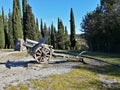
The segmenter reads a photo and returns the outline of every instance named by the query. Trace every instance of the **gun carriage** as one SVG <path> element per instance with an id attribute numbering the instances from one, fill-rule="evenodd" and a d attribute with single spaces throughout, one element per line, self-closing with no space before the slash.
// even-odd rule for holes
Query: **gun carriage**
<path id="1" fill-rule="evenodd" d="M 39 41 L 38 42 L 33 40 L 27 39 L 26 38 L 26 43 L 25 41 L 24 46 L 26 46 L 28 48 L 30 56 L 31 54 L 35 60 L 37 60 L 38 63 L 44 62 L 48 62 L 51 58 L 52 56 L 56 57 L 71 58 L 77 59 L 81 62 L 85 64 L 86 63 L 82 60 L 84 59 L 80 57 L 82 56 L 80 56 L 83 52 L 76 56 L 70 56 L 69 54 L 69 56 L 61 54 L 54 53 L 54 51 L 53 46 L 46 44 L 43 43 L 47 40 L 47 37 L 46 37 L 44 38 L 43 38 Z"/>

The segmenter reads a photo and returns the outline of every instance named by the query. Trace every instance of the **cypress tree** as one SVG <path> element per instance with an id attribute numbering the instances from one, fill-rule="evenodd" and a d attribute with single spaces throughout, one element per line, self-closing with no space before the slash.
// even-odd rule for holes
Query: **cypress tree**
<path id="1" fill-rule="evenodd" d="M 26 25 L 27 24 L 26 19 L 27 21 L 27 15 L 26 17 L 27 13 L 27 0 L 22 0 L 22 5 L 23 17 L 23 29 L 24 39 L 25 41 L 26 37 L 27 32 L 26 34 L 27 30 Z"/>
<path id="2" fill-rule="evenodd" d="M 37 40 L 40 40 L 41 38 L 41 34 L 39 28 L 39 23 L 37 18 L 36 21 L 36 28 Z"/>
<path id="3" fill-rule="evenodd" d="M 47 28 L 47 26 L 45 22 L 44 25 L 44 30 L 43 28 L 44 35 L 45 37 L 49 35 Z"/>
<path id="4" fill-rule="evenodd" d="M 51 44 L 55 49 L 56 47 L 56 36 L 55 33 L 56 35 L 56 30 L 52 22 L 51 27 Z"/>
<path id="5" fill-rule="evenodd" d="M 58 18 L 58 32 L 57 39 L 58 45 L 58 49 L 64 49 L 65 47 L 64 41 L 65 43 L 64 38 L 64 26 L 62 22 L 63 21 Z"/>
<path id="6" fill-rule="evenodd" d="M 46 23 L 44 23 L 43 34 L 44 32 L 44 37 L 49 37 L 49 33 Z M 47 40 L 46 42 L 48 45 L 49 41 L 49 40 Z"/>
<path id="7" fill-rule="evenodd" d="M 73 9 L 71 7 L 70 16 L 70 28 L 71 32 L 70 39 L 71 45 L 71 49 L 74 49 L 76 44 L 75 37 L 75 25 L 74 16 Z"/>
<path id="8" fill-rule="evenodd" d="M 8 48 L 9 44 L 8 43 L 9 38 L 8 37 L 8 23 L 7 19 L 8 21 L 7 15 L 4 20 L 4 28 L 5 40 L 5 48 Z"/>
<path id="9" fill-rule="evenodd" d="M 41 22 L 40 27 L 42 37 L 46 36 L 44 34 L 43 26 L 43 22 L 41 18 Z"/>
<path id="10" fill-rule="evenodd" d="M 2 13 L 3 23 L 4 25 L 4 16 L 5 18 L 4 12 L 4 8 L 2 6 Z"/>
<path id="11" fill-rule="evenodd" d="M 69 49 L 69 42 L 70 44 L 68 32 L 67 29 L 67 27 L 65 25 L 65 37 L 64 35 L 65 39 L 64 38 L 65 42 L 65 49 Z"/>
<path id="12" fill-rule="evenodd" d="M 5 45 L 5 41 L 4 30 L 3 18 L 0 14 L 0 48 L 2 48 L 3 49 Z"/>
<path id="13" fill-rule="evenodd" d="M 8 48 L 13 48 L 14 44 L 13 35 L 12 22 L 12 15 L 9 9 L 8 18 L 8 39 L 9 37 L 8 42 Z"/>
<path id="14" fill-rule="evenodd" d="M 48 44 L 51 45 L 51 31 L 50 25 L 48 28 L 48 33 L 49 35 L 47 36 L 50 36 L 48 39 Z"/>
<path id="15" fill-rule="evenodd" d="M 13 31 L 14 41 L 20 39 L 24 38 L 23 37 L 22 23 L 21 18 L 21 13 L 19 0 L 13 0 L 13 15 L 12 19 L 13 27 Z"/>
<path id="16" fill-rule="evenodd" d="M 27 15 L 26 22 L 26 31 L 27 29 L 26 34 L 26 38 L 33 39 L 31 40 L 36 40 L 37 39 L 36 35 L 36 31 L 35 18 L 32 12 L 31 6 L 29 5 L 27 5 L 27 12 L 26 17 Z"/>

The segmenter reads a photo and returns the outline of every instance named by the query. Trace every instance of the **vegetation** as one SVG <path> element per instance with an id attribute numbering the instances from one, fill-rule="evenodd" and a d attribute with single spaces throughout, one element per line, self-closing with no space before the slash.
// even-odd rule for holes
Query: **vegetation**
<path id="1" fill-rule="evenodd" d="M 110 52 L 120 52 L 120 37 L 119 39 L 120 31 L 120 5 L 119 7 L 120 3 L 120 0 L 100 0 L 101 2 L 100 6 L 97 6 L 95 10 L 90 12 L 86 14 L 83 20 L 82 25 L 82 31 L 86 34 L 84 34 L 87 41 L 89 45 L 91 51 L 95 51 Z"/>
<path id="2" fill-rule="evenodd" d="M 76 40 L 75 35 L 75 25 L 74 16 L 73 9 L 71 7 L 70 16 L 70 25 L 71 29 L 70 27 L 71 31 L 70 39 L 71 43 L 71 48 L 74 49 L 76 45 L 75 46 L 76 42 L 75 38 Z"/>
<path id="3" fill-rule="evenodd" d="M 3 19 L 1 15 L 0 17 L 0 48 L 4 48 L 5 44 L 5 43 L 4 30 L 4 28 Z"/>
<path id="4" fill-rule="evenodd" d="M 20 4 L 19 0 L 13 0 L 13 12 L 12 21 L 13 29 L 12 27 L 13 31 L 14 42 L 19 39 L 23 38 L 23 33 L 22 24 L 21 17 L 22 19 L 21 14 Z"/>
<path id="5" fill-rule="evenodd" d="M 25 39 L 28 38 L 34 40 L 39 40 L 44 37 L 49 37 L 49 39 L 45 42 L 48 44 L 49 44 L 53 45 L 55 49 L 68 49 L 72 48 L 77 49 L 75 45 L 75 31 L 74 14 L 72 9 L 71 7 L 70 16 L 71 34 L 69 37 L 68 33 L 66 25 L 65 27 L 61 19 L 58 18 L 58 25 L 57 30 L 52 21 L 51 27 L 50 25 L 48 28 L 46 24 L 41 18 L 40 26 L 40 30 L 39 27 L 39 20 L 37 19 L 32 11 L 32 7 L 28 4 L 28 0 L 22 0 L 22 15 L 21 12 L 20 1 L 18 0 L 13 0 L 13 9 L 12 13 L 9 9 L 8 17 L 7 15 L 4 15 L 4 10 L 2 6 L 2 15 L 0 15 L 3 20 L 1 24 L 3 24 L 4 25 L 0 25 L 1 31 L 4 31 L 3 35 L 0 36 L 5 38 L 1 38 L 3 41 L 3 46 L 0 47 L 1 49 L 5 48 L 7 49 L 14 48 L 14 43 L 15 45 L 16 40 L 21 39 L 27 40 Z M 73 45 L 70 45 L 70 41 L 71 43 Z M 71 35 L 71 40 L 70 38 Z"/>
<path id="6" fill-rule="evenodd" d="M 58 28 L 57 41 L 58 42 L 57 45 L 59 49 L 64 49 L 65 48 L 64 41 L 65 43 L 64 39 L 65 41 L 64 36 L 64 26 L 62 20 L 58 18 Z"/>

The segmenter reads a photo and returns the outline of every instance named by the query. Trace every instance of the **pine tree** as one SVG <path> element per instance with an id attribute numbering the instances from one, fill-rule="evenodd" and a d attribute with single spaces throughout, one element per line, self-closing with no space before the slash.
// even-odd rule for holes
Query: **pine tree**
<path id="1" fill-rule="evenodd" d="M 19 0 L 13 0 L 13 17 L 12 17 L 13 31 L 14 41 L 19 40 L 17 39 L 22 39 L 23 37 L 23 31 L 22 27 L 21 14 L 20 5 Z"/>
<path id="2" fill-rule="evenodd" d="M 5 41 L 4 30 L 3 18 L 0 14 L 0 48 L 2 48 L 3 49 L 5 45 Z"/>
<path id="3" fill-rule="evenodd" d="M 75 37 L 75 25 L 74 16 L 73 9 L 71 7 L 70 16 L 70 27 L 71 33 L 70 37 L 71 45 L 71 49 L 75 49 L 76 44 Z"/>

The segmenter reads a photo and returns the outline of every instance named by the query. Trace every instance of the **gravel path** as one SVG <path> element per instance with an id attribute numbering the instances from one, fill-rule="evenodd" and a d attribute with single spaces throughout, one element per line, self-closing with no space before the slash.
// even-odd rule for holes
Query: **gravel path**
<path id="1" fill-rule="evenodd" d="M 8 56 L 12 53 L 5 53 L 1 54 L 0 52 L 0 58 L 3 58 L 1 59 L 0 70 L 0 90 L 4 90 L 4 87 L 6 87 L 10 85 L 15 85 L 15 86 L 21 83 L 23 84 L 30 83 L 29 80 L 34 79 L 41 79 L 46 76 L 56 74 L 62 74 L 70 72 L 72 69 L 72 67 L 74 67 L 78 64 L 67 62 L 69 63 L 58 63 L 60 64 L 54 63 L 56 61 L 50 61 L 50 64 L 42 64 L 32 63 L 28 63 L 28 66 L 26 67 L 17 67 L 19 66 L 15 67 L 7 68 L 6 65 L 7 64 L 2 62 L 7 62 L 8 58 L 11 62 L 12 58 L 11 60 L 11 56 Z M 34 59 L 30 57 L 28 57 L 24 59 L 16 60 L 15 59 L 13 60 L 14 62 L 25 61 L 29 61 Z"/>

